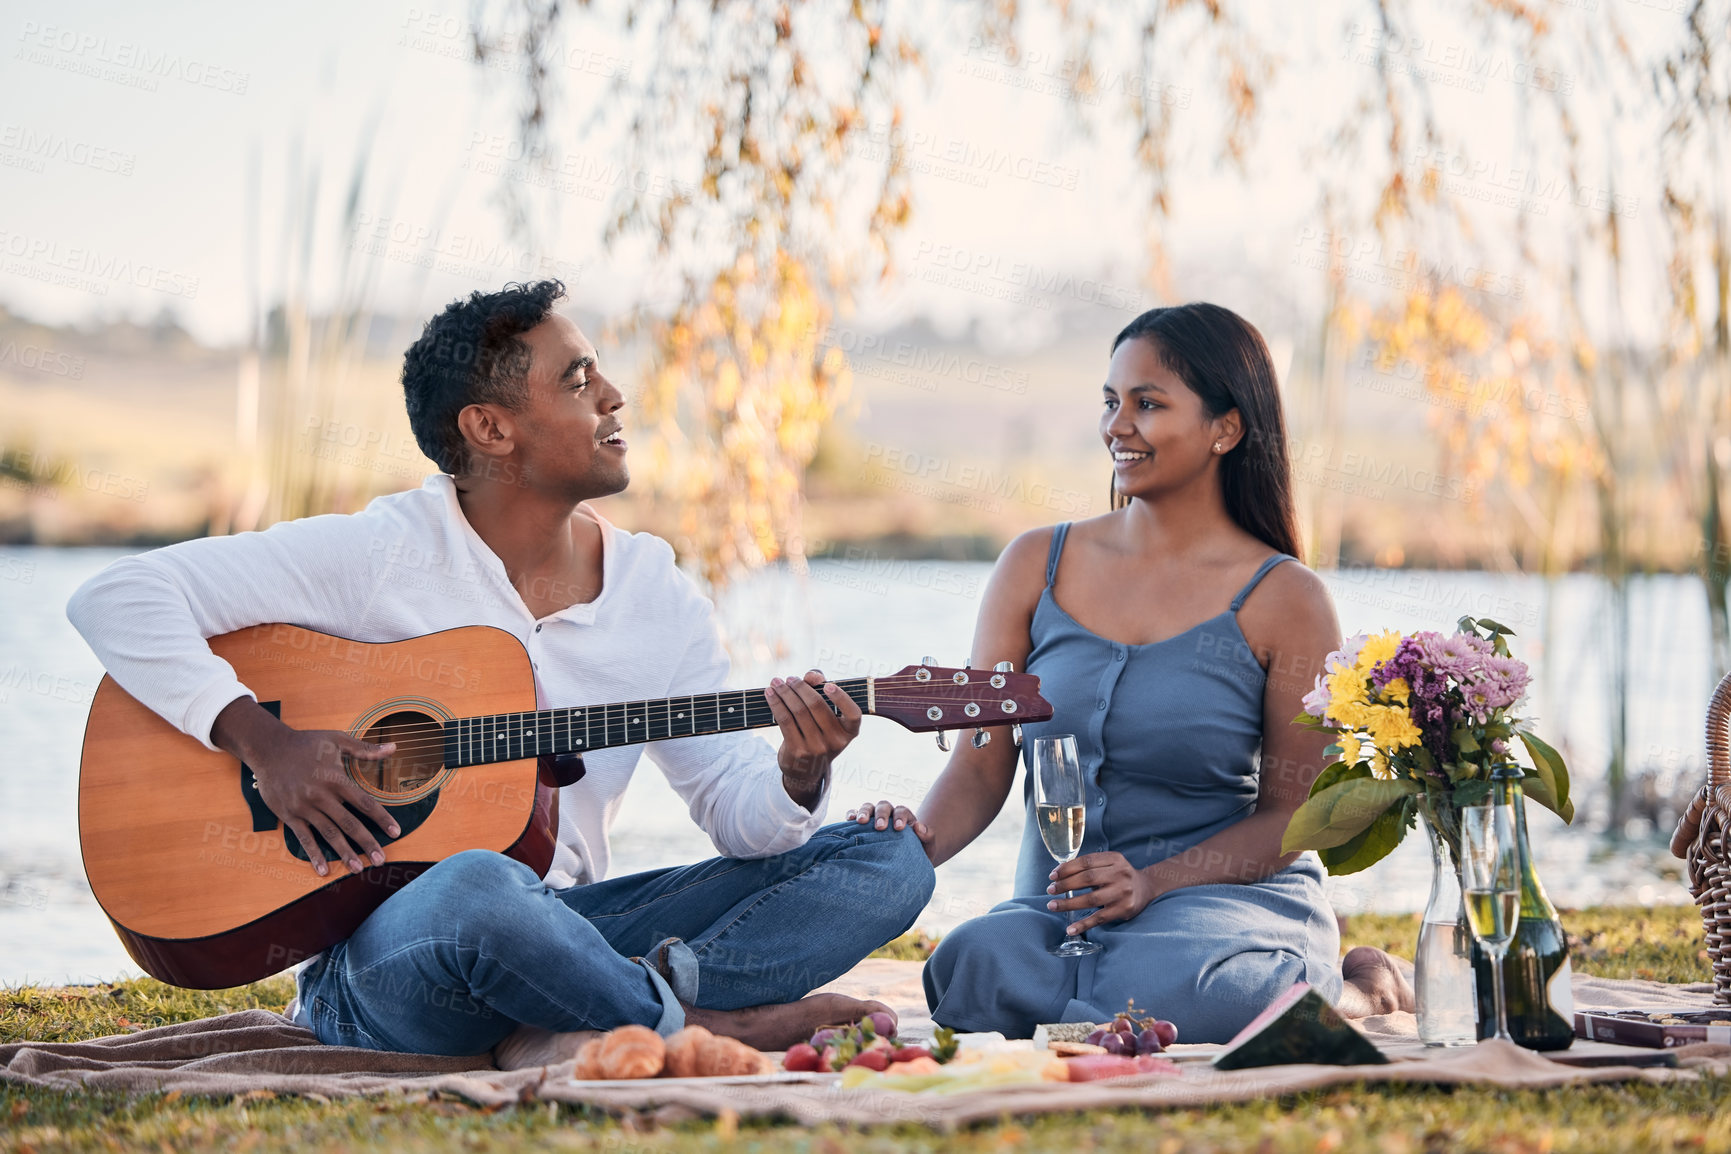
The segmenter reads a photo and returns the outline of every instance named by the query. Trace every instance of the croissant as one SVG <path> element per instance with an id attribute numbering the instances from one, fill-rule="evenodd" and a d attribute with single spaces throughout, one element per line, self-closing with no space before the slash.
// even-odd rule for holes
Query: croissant
<path id="1" fill-rule="evenodd" d="M 577 1053 L 572 1077 L 579 1080 L 605 1080 L 651 1078 L 661 1073 L 667 1053 L 667 1046 L 656 1032 L 639 1024 L 620 1027 L 589 1042 Z"/>
<path id="2" fill-rule="evenodd" d="M 735 1039 L 715 1035 L 701 1026 L 687 1026 L 667 1039 L 665 1072 L 672 1077 L 703 1077 L 749 1075 L 774 1072 L 774 1064 L 768 1057 L 747 1044 Z"/>

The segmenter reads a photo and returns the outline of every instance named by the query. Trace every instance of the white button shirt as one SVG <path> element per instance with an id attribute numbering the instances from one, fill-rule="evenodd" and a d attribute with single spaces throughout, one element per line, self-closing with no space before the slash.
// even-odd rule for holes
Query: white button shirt
<path id="1" fill-rule="evenodd" d="M 364 642 L 390 642 L 465 625 L 495 625 L 522 640 L 534 664 L 538 706 L 543 709 L 714 692 L 726 687 L 731 665 L 714 626 L 712 604 L 676 566 L 671 546 L 651 534 L 624 532 L 585 508 L 603 530 L 603 587 L 598 597 L 536 620 L 508 581 L 503 564 L 466 521 L 450 476 L 436 473 L 419 489 L 377 498 L 358 514 L 321 516 L 277 524 L 266 531 L 195 540 L 121 559 L 85 583 L 67 605 L 70 619 L 120 686 L 178 728 L 207 744 L 217 713 L 247 690 L 228 663 L 211 653 L 205 638 L 261 623 L 286 622 Z M 823 822 L 830 783 L 809 812 L 786 795 L 773 749 L 760 734 L 735 732 L 650 743 L 648 752 L 722 856 L 765 857 L 802 845 Z M 605 878 L 610 860 L 608 833 L 644 746 L 587 752 L 585 777 L 560 791 L 560 841 L 546 881 L 563 886 Z"/>

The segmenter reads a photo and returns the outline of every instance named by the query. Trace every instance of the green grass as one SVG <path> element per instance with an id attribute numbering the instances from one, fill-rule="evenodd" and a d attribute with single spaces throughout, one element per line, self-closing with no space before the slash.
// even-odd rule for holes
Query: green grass
<path id="1" fill-rule="evenodd" d="M 1571 965 L 1575 972 L 1598 977 L 1652 980 L 1677 983 L 1711 981 L 1712 973 L 1704 947 L 1702 919 L 1695 905 L 1655 907 L 1613 907 L 1559 911 L 1570 942 Z M 1418 914 L 1406 915 L 1357 915 L 1349 919 L 1342 949 L 1357 945 L 1376 946 L 1411 961 L 1419 927 Z"/>
<path id="2" fill-rule="evenodd" d="M 0 1151 L 311 1151 L 365 1148 L 396 1151 L 593 1150 L 616 1154 L 699 1151 L 789 1151 L 831 1154 L 889 1150 L 987 1152 L 1027 1149 L 1185 1154 L 1213 1151 L 1410 1153 L 1457 1149 L 1512 1152 L 1671 1150 L 1731 1152 L 1731 1114 L 1720 1107 L 1731 1081 L 1711 1078 L 1695 1084 L 1585 1087 L 1564 1092 L 1511 1093 L 1474 1089 L 1359 1087 L 1201 1110 L 1009 1119 L 949 1136 L 909 1127 L 810 1130 L 729 1119 L 693 1122 L 638 1115 L 615 1119 L 591 1111 L 540 1104 L 487 1112 L 458 1101 L 414 1103 L 386 1100 L 320 1102 L 258 1094 L 238 1101 L 25 1092 L 0 1088 Z M 226 991 L 184 991 L 147 980 L 65 989 L 27 987 L 0 991 L 0 1041 L 78 1039 L 253 1007 L 281 1008 L 293 991 L 286 978 Z M 1694 907 L 1565 911 L 1579 973 L 1690 982 L 1709 977 Z M 1371 944 L 1410 957 L 1418 926 L 1411 916 L 1356 916 L 1348 924 L 1346 945 Z M 933 939 L 916 932 L 889 944 L 877 955 L 916 960 L 930 951 Z"/>

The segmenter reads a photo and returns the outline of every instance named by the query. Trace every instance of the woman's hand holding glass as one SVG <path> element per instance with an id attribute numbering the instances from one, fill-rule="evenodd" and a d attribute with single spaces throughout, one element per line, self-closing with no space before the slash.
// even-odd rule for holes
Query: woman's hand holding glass
<path id="1" fill-rule="evenodd" d="M 1088 893 L 1056 899 L 1047 903 L 1047 908 L 1057 912 L 1099 907 L 1087 917 L 1072 923 L 1067 927 L 1067 934 L 1078 935 L 1097 925 L 1129 920 L 1140 914 L 1158 894 L 1145 873 L 1131 865 L 1123 855 L 1115 852 L 1100 852 L 1081 856 L 1060 865 L 1049 874 L 1054 883 L 1046 887 L 1049 894 L 1087 889 Z"/>

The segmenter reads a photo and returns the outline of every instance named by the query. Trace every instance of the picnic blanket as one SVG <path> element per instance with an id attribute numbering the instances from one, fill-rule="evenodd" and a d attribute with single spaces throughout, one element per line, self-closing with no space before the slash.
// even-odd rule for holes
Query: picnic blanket
<path id="1" fill-rule="evenodd" d="M 365 1093 L 422 1099 L 435 1095 L 456 1096 L 485 1107 L 535 1101 L 585 1104 L 613 1111 L 654 1111 L 664 1117 L 735 1115 L 860 1123 L 906 1121 L 946 1128 L 1003 1115 L 1131 1106 L 1184 1107 L 1284 1095 L 1343 1083 L 1394 1082 L 1539 1088 L 1603 1081 L 1690 1079 L 1731 1069 L 1731 1046 L 1701 1045 L 1677 1049 L 1681 1068 L 1573 1067 L 1500 1042 L 1453 1050 L 1428 1050 L 1417 1043 L 1414 1016 L 1403 1013 L 1367 1019 L 1359 1024 L 1395 1061 L 1386 1066 L 1344 1067 L 1297 1065 L 1221 1073 L 1204 1062 L 1185 1063 L 1181 1076 L 1150 1076 L 1089 1084 L 1039 1083 L 940 1097 L 864 1089 L 840 1091 L 831 1076 L 786 1074 L 737 1079 L 667 1079 L 605 1083 L 573 1081 L 569 1065 L 509 1072 L 494 1070 L 486 1056 L 450 1059 L 318 1045 L 312 1034 L 275 1012 L 253 1010 L 82 1042 L 0 1044 L 0 1080 L 36 1088 L 241 1097 L 263 1093 L 331 1098 Z M 928 1027 L 917 962 L 866 961 L 828 988 L 858 997 L 875 997 L 897 1008 L 908 1034 Z M 1581 1008 L 1702 1007 L 1710 1003 L 1711 988 L 1575 977 L 1574 991 Z"/>

